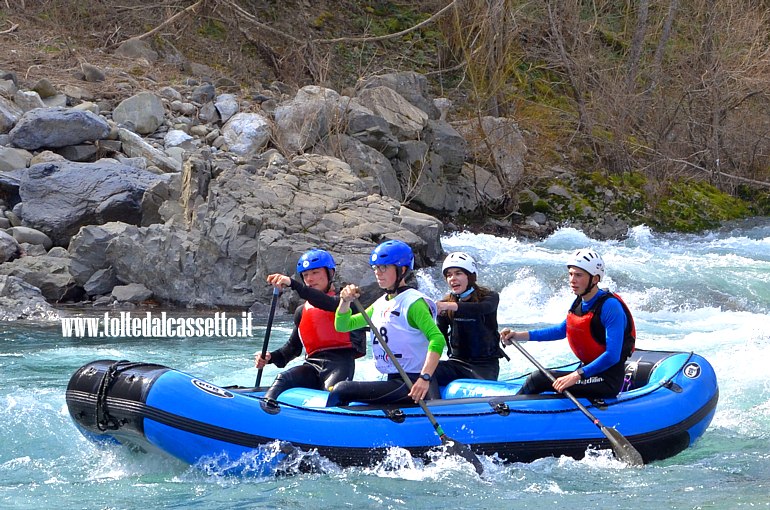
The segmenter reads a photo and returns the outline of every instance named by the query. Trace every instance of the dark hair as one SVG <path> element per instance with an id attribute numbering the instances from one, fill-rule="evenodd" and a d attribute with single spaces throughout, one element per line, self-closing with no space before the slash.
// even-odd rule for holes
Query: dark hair
<path id="1" fill-rule="evenodd" d="M 474 288 L 474 292 L 468 297 L 468 301 L 473 302 L 479 302 L 489 296 L 493 291 L 486 287 L 479 285 L 476 281 L 476 274 L 470 274 L 463 270 L 468 276 L 468 288 Z M 447 302 L 458 302 L 461 300 L 453 293 L 449 293 L 443 297 L 440 301 Z M 451 320 L 453 317 L 454 311 L 446 311 L 447 315 Z"/>

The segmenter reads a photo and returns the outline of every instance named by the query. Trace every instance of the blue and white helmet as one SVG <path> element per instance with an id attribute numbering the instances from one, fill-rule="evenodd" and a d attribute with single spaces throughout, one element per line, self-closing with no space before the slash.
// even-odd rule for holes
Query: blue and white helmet
<path id="1" fill-rule="evenodd" d="M 412 270 L 414 266 L 414 256 L 411 248 L 404 242 L 396 240 L 389 240 L 378 245 L 372 252 L 370 256 L 370 265 L 394 265 L 398 267 L 407 267 Z"/>
<path id="2" fill-rule="evenodd" d="M 330 270 L 336 270 L 336 265 L 331 253 L 321 249 L 311 249 L 303 254 L 299 259 L 297 265 L 297 274 L 317 268 L 326 268 Z"/>
<path id="3" fill-rule="evenodd" d="M 576 267 L 585 271 L 591 275 L 598 275 L 600 280 L 603 280 L 605 275 L 605 265 L 600 255 L 595 251 L 588 249 L 579 249 L 571 256 L 567 264 L 567 267 Z"/>

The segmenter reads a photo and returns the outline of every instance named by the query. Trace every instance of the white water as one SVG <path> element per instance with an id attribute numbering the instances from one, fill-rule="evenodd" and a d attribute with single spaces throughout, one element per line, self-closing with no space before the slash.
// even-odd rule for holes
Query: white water
<path id="1" fill-rule="evenodd" d="M 484 458 L 485 476 L 480 479 L 469 466 L 444 458 L 424 467 L 396 449 L 384 465 L 342 470 L 329 464 L 322 474 L 301 474 L 286 478 L 227 478 L 202 472 L 170 459 L 95 446 L 83 438 L 72 425 L 63 400 L 68 377 L 83 363 L 103 358 L 151 361 L 178 368 L 221 385 L 253 385 L 256 372 L 251 365 L 252 354 L 261 344 L 262 329 L 252 341 L 229 339 L 111 339 L 109 343 L 62 338 L 57 324 L 0 323 L 0 508 L 115 509 L 166 508 L 409 508 L 539 508 L 545 505 L 574 508 L 770 508 L 770 325 L 770 221 L 764 220 L 701 235 L 661 235 L 639 226 L 623 241 L 598 242 L 573 229 L 562 229 L 541 243 L 462 233 L 443 239 L 445 251 L 466 250 L 480 260 L 480 282 L 501 292 L 500 326 L 530 327 L 562 321 L 572 298 L 567 286 L 564 260 L 574 249 L 589 246 L 601 252 L 607 264 L 609 288 L 621 294 L 635 315 L 641 348 L 691 350 L 703 355 L 715 366 L 720 384 L 720 400 L 713 423 L 696 446 L 668 460 L 637 469 L 625 468 L 605 452 L 577 461 L 568 458 L 540 460 L 534 463 L 501 465 Z M 572 360 L 565 342 L 527 343 L 527 350 L 546 365 Z M 447 291 L 437 268 L 420 271 L 421 288 L 436 298 Z M 511 361 L 503 364 L 503 375 L 525 373 L 533 368 L 516 351 L 508 349 Z M 290 330 L 285 315 L 276 322 L 271 337 L 272 349 L 285 341 Z M 360 360 L 357 377 L 372 377 L 371 359 Z M 262 380 L 268 383 L 278 371 L 268 365 Z"/>

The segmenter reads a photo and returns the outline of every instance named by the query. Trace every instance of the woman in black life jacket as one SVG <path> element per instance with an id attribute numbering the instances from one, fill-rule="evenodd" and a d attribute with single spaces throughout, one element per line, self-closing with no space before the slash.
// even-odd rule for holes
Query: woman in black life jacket
<path id="1" fill-rule="evenodd" d="M 436 304 L 439 312 L 436 323 L 447 340 L 449 359 L 440 361 L 434 375 L 440 387 L 456 379 L 467 378 L 496 380 L 499 373 L 499 358 L 505 356 L 499 344 L 497 313 L 499 296 L 497 292 L 479 285 L 477 281 L 478 269 L 476 262 L 468 253 L 454 252 L 447 256 L 442 266 L 442 272 L 452 291 Z"/>

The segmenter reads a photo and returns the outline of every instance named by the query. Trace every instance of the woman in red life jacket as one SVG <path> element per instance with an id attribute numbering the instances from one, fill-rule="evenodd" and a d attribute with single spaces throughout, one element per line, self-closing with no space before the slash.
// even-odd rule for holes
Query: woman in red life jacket
<path id="1" fill-rule="evenodd" d="M 281 369 L 301 354 L 304 347 L 306 354 L 305 362 L 279 374 L 264 396 L 268 401 L 277 399 L 282 392 L 290 388 L 301 387 L 316 389 L 327 389 L 339 382 L 353 379 L 355 366 L 354 360 L 365 353 L 365 332 L 360 330 L 347 333 L 337 332 L 334 327 L 334 319 L 339 300 L 333 283 L 336 267 L 333 257 L 326 250 L 312 249 L 301 256 L 297 264 L 297 272 L 302 279 L 302 283 L 281 274 L 271 274 L 266 278 L 267 282 L 278 288 L 290 287 L 307 302 L 297 307 L 294 314 L 295 327 L 286 343 L 281 347 L 266 354 L 263 360 L 260 352 L 255 355 L 255 367 L 260 368 L 271 362 Z"/>
<path id="2" fill-rule="evenodd" d="M 570 308 L 565 321 L 556 326 L 530 331 L 513 331 L 508 328 L 502 329 L 500 337 L 504 345 L 510 345 L 510 339 L 518 341 L 549 341 L 567 338 L 573 352 L 582 363 L 576 371 L 551 371 L 557 381 L 552 382 L 539 371 L 531 372 L 518 394 L 533 394 L 555 390 L 559 392 L 568 389 L 575 397 L 600 398 L 613 398 L 621 391 L 625 373 L 625 362 L 633 351 L 636 337 L 634 322 L 630 312 L 619 296 L 596 286 L 605 276 L 605 266 L 600 255 L 590 249 L 581 249 L 574 253 L 567 264 L 570 287 L 577 297 Z"/>

